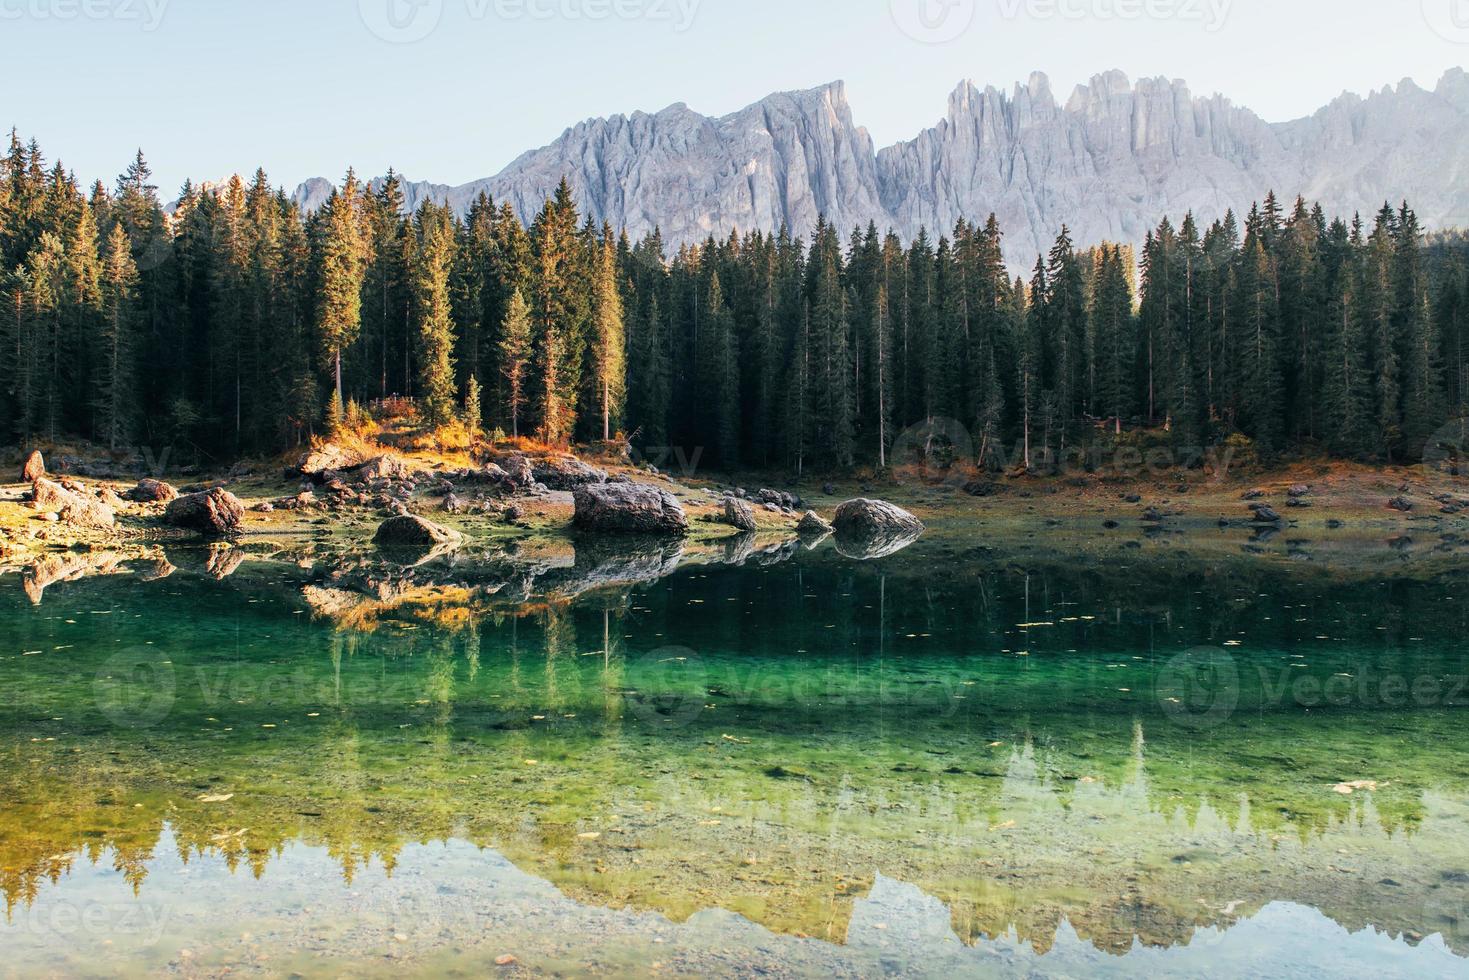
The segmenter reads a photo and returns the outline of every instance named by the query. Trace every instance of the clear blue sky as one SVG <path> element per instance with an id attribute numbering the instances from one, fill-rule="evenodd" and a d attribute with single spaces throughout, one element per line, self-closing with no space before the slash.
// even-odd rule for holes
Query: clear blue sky
<path id="1" fill-rule="evenodd" d="M 845 79 L 857 121 L 870 129 L 879 146 L 908 137 L 942 117 L 948 93 L 961 78 L 1005 87 L 1039 69 L 1050 74 L 1059 97 L 1090 75 L 1111 68 L 1187 79 L 1198 95 L 1221 91 L 1273 121 L 1303 115 L 1346 89 L 1360 92 L 1409 77 L 1430 88 L 1447 67 L 1469 63 L 1469 0 L 385 0 L 0 0 L 0 48 L 9 85 L 4 118 L 86 179 L 115 177 L 136 147 L 144 147 L 167 197 L 187 176 L 209 180 L 264 164 L 274 181 L 292 187 L 307 176 L 339 176 L 349 164 L 372 176 L 392 165 L 412 178 L 456 183 L 493 174 L 521 152 L 550 141 L 578 119 L 684 102 L 705 113 L 726 113 L 774 92 Z"/>

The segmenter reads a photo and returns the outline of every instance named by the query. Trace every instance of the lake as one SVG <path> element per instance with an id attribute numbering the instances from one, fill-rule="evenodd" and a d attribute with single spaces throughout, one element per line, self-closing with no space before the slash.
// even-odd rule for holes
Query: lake
<path id="1" fill-rule="evenodd" d="M 824 543 L 741 539 L 724 544 L 522 542 L 443 555 L 348 555 L 306 544 L 131 555 L 64 553 L 0 579 L 0 892 L 0 975 L 357 975 L 533 973 L 688 976 L 735 972 L 780 976 L 1469 975 L 1469 603 L 1462 544 L 1378 545 L 1346 562 L 1323 559 L 1304 542 L 1253 543 L 1236 531 L 1195 554 L 1187 542 L 961 544 L 943 532 L 876 558 Z"/>

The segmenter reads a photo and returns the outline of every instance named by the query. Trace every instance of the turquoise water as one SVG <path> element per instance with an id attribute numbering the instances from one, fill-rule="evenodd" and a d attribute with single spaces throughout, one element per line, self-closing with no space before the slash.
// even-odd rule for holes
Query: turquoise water
<path id="1" fill-rule="evenodd" d="M 0 972 L 266 974 L 555 972 L 612 974 L 939 975 L 1469 975 L 1469 763 L 1465 577 L 1452 562 L 1355 573 L 1253 557 L 1223 563 L 1151 551 L 1053 559 L 1034 547 L 957 550 L 939 535 L 877 562 L 765 541 L 706 547 L 549 545 L 388 562 L 299 550 L 67 556 L 0 580 L 0 892 Z"/>

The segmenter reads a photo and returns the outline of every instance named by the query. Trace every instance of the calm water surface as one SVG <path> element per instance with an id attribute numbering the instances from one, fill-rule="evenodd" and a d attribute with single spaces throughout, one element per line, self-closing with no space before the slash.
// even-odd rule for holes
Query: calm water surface
<path id="1" fill-rule="evenodd" d="M 1427 573 L 1335 574 L 1300 560 L 1168 561 L 1122 551 L 1102 561 L 1046 560 L 925 540 L 893 556 L 862 562 L 823 542 L 812 549 L 749 541 L 685 552 L 672 546 L 547 546 L 386 562 L 299 551 L 169 552 L 166 559 L 67 554 L 0 580 L 0 975 L 517 973 L 854 975 L 1469 976 L 1469 650 L 1469 577 L 1448 560 Z"/>

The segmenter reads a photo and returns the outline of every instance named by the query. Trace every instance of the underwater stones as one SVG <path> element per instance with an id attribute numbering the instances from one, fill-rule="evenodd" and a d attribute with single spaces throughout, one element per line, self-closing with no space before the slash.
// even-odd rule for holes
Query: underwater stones
<path id="1" fill-rule="evenodd" d="M 579 488 L 574 495 L 575 508 L 574 527 L 583 531 L 610 533 L 629 533 L 683 535 L 689 531 L 688 518 L 682 506 L 673 495 L 659 488 L 643 484 L 597 484 Z"/>
<path id="2" fill-rule="evenodd" d="M 224 537 L 238 533 L 243 523 L 245 508 L 238 498 L 221 488 L 215 488 L 206 492 L 181 496 L 169 504 L 164 516 L 166 522 L 171 526 L 182 529 L 195 531 L 207 537 Z"/>

